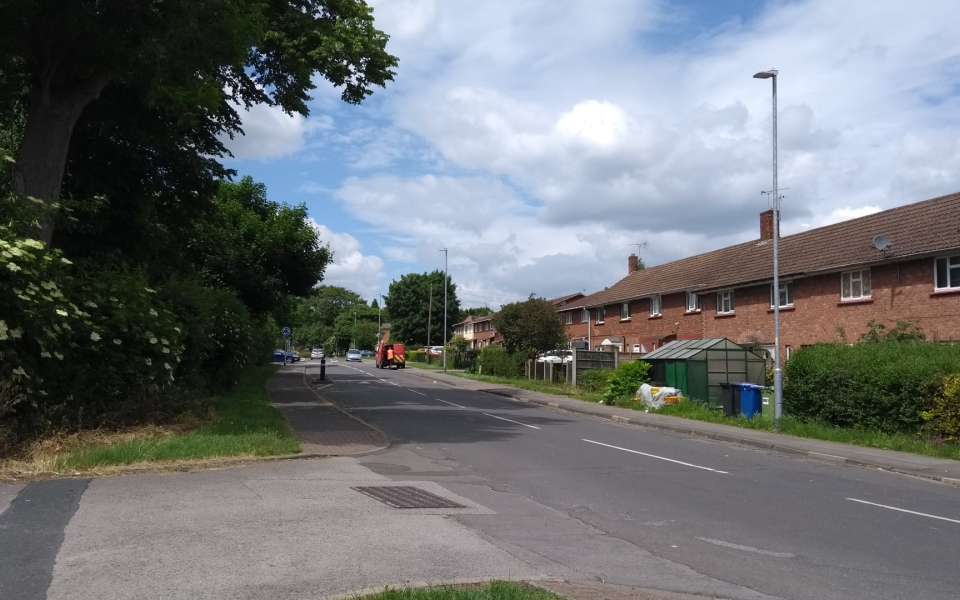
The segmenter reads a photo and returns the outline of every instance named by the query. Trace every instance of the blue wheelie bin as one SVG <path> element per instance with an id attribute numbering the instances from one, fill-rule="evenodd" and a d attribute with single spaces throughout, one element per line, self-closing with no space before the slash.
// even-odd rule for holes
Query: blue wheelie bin
<path id="1" fill-rule="evenodd" d="M 747 383 L 734 384 L 740 389 L 740 414 L 745 417 L 751 419 L 756 415 L 760 414 L 762 407 L 762 399 L 761 392 L 763 387 L 755 384 Z"/>

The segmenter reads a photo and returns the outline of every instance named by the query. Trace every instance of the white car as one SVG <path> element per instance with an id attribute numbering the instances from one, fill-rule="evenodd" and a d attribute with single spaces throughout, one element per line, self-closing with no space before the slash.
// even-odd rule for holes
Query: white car
<path id="1" fill-rule="evenodd" d="M 431 355 L 437 356 L 442 355 L 443 351 L 443 346 L 431 346 L 427 348 L 427 352 Z"/>
<path id="2" fill-rule="evenodd" d="M 358 362 L 362 362 L 362 355 L 359 349 L 349 349 L 346 354 L 346 361 L 351 362 L 351 361 Z"/>
<path id="3" fill-rule="evenodd" d="M 324 357 L 323 349 L 319 348 L 313 348 L 311 351 L 310 357 L 312 360 L 325 358 Z"/>

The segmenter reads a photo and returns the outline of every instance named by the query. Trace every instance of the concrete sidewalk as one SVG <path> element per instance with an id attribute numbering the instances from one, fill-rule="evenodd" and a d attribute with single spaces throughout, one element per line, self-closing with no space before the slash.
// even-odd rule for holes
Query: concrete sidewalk
<path id="1" fill-rule="evenodd" d="M 635 410 L 591 403 L 572 398 L 530 391 L 502 384 L 492 384 L 425 369 L 410 369 L 409 372 L 422 377 L 461 388 L 490 393 L 518 401 L 537 404 L 563 410 L 606 418 L 617 422 L 655 428 L 807 456 L 816 459 L 886 470 L 906 475 L 930 479 L 960 487 L 960 461 L 813 439 L 656 414 L 645 413 Z"/>
<path id="2" fill-rule="evenodd" d="M 320 393 L 309 385 L 314 375 L 307 363 L 283 367 L 268 383 L 267 388 L 270 401 L 283 415 L 301 441 L 304 455 L 317 456 L 350 456 L 361 455 L 386 448 L 389 444 L 385 434 L 323 399 Z M 316 378 L 320 374 L 317 368 Z"/>

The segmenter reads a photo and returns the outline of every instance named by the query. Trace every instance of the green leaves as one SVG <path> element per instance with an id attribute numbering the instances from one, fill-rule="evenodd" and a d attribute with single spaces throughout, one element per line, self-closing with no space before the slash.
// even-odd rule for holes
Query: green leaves
<path id="1" fill-rule="evenodd" d="M 506 349 L 510 352 L 519 352 L 531 357 L 539 353 L 560 348 L 566 345 L 566 338 L 556 310 L 552 304 L 544 299 L 531 297 L 528 301 L 506 304 L 494 318 L 494 327 L 503 336 Z"/>

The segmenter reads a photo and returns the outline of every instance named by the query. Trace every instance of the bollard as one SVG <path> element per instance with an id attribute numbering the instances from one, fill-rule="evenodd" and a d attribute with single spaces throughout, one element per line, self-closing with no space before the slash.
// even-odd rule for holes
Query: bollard
<path id="1" fill-rule="evenodd" d="M 325 357 L 322 357 L 320 363 L 320 379 L 321 381 L 325 380 Z"/>

